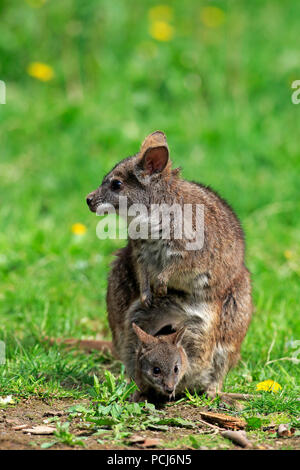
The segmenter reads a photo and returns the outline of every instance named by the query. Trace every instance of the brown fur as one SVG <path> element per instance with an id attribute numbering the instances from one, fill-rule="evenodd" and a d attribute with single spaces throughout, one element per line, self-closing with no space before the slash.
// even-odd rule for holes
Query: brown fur
<path id="1" fill-rule="evenodd" d="M 186 251 L 186 239 L 178 240 L 171 236 L 170 240 L 129 240 L 127 246 L 118 252 L 109 276 L 107 299 L 108 317 L 113 336 L 114 352 L 125 364 L 130 375 L 134 377 L 136 366 L 137 339 L 131 325 L 133 321 L 149 333 L 154 335 L 170 324 L 174 330 L 185 325 L 186 331 L 182 344 L 187 355 L 189 365 L 176 390 L 187 388 L 212 392 L 220 388 L 227 371 L 238 361 L 241 344 L 251 319 L 252 309 L 250 275 L 244 263 L 244 237 L 240 223 L 230 206 L 211 189 L 200 184 L 183 180 L 178 169 L 172 170 L 168 146 L 163 132 L 157 131 L 145 139 L 139 153 L 122 161 L 105 177 L 101 186 L 87 197 L 90 210 L 95 211 L 100 203 L 112 203 L 117 210 L 119 195 L 127 196 L 128 204 L 143 203 L 149 208 L 151 204 L 198 204 L 204 204 L 204 244 L 201 250 Z M 121 181 L 121 188 L 117 192 L 112 190 L 112 180 Z"/>

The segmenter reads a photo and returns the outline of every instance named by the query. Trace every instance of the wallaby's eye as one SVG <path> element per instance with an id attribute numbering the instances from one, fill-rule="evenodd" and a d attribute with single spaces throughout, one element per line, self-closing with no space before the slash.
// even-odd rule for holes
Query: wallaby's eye
<path id="1" fill-rule="evenodd" d="M 122 185 L 122 182 L 116 179 L 113 179 L 111 182 L 111 188 L 113 191 L 117 191 L 121 189 Z"/>
<path id="2" fill-rule="evenodd" d="M 174 370 L 175 374 L 177 374 L 179 369 L 178 368 L 177 364 L 176 366 L 175 364 Z"/>
<path id="3" fill-rule="evenodd" d="M 159 367 L 154 367 L 153 370 L 154 375 L 157 375 L 161 373 L 161 371 Z"/>

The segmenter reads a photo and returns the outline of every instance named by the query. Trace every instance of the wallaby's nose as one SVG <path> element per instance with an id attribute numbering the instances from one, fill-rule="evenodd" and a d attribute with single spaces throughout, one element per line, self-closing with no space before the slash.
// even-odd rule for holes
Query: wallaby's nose
<path id="1" fill-rule="evenodd" d="M 91 205 L 94 199 L 95 193 L 95 191 L 91 192 L 86 196 L 86 201 L 88 206 L 91 207 Z"/>
<path id="2" fill-rule="evenodd" d="M 166 386 L 165 387 L 165 392 L 168 394 L 172 394 L 174 390 L 174 387 Z"/>
<path id="3" fill-rule="evenodd" d="M 90 193 L 86 196 L 86 201 L 89 208 L 92 212 L 96 212 L 96 207 L 95 202 L 97 202 L 97 198 L 95 196 L 98 194 L 95 191 Z"/>
<path id="4" fill-rule="evenodd" d="M 86 201 L 89 207 L 91 205 L 93 198 L 89 196 L 87 196 Z"/>

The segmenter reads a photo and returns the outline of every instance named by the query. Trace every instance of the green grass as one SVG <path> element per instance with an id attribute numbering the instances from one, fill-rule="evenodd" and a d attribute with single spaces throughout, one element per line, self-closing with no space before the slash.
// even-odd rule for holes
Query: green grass
<path id="1" fill-rule="evenodd" d="M 85 439 L 79 439 L 73 434 L 69 431 L 69 423 L 67 422 L 62 424 L 58 422 L 56 431 L 54 433 L 55 436 L 55 440 L 48 442 L 43 443 L 41 446 L 42 449 L 47 449 L 58 443 L 61 443 L 66 445 L 70 447 L 78 446 L 85 447 L 84 440 Z"/>
<path id="2" fill-rule="evenodd" d="M 255 314 L 242 348 L 242 361 L 227 377 L 225 391 L 253 392 L 260 381 L 271 378 L 281 384 L 286 401 L 273 397 L 267 402 L 253 402 L 253 413 L 294 412 L 288 404 L 299 390 L 299 368 L 294 360 L 297 349 L 293 341 L 300 339 L 299 305 L 300 289 L 300 213 L 299 190 L 300 155 L 299 147 L 300 107 L 291 103 L 291 83 L 300 77 L 299 54 L 299 26 L 300 4 L 292 0 L 260 0 L 232 2 L 195 0 L 163 2 L 171 6 L 174 37 L 165 42 L 155 40 L 149 33 L 149 8 L 159 4 L 153 1 L 122 0 L 47 1 L 39 8 L 32 8 L 33 0 L 19 2 L 6 0 L 1 2 L 0 51 L 0 79 L 5 81 L 7 92 L 6 105 L 0 105 L 0 222 L 0 339 L 6 343 L 6 365 L 0 367 L 0 397 L 12 393 L 16 399 L 33 395 L 44 397 L 87 397 L 93 388 L 93 375 L 111 367 L 111 360 L 97 355 L 76 354 L 42 343 L 43 336 L 85 338 L 110 337 L 105 307 L 106 281 L 113 251 L 124 245 L 124 240 L 98 240 L 95 231 L 98 219 L 88 211 L 84 196 L 99 185 L 104 174 L 120 159 L 136 152 L 144 136 L 158 128 L 166 131 L 174 165 L 183 167 L 183 177 L 211 185 L 227 199 L 239 215 L 246 233 L 248 266 L 252 274 Z M 52 80 L 43 83 L 27 74 L 27 65 L 35 61 L 49 64 L 56 74 Z M 213 4 L 224 11 L 224 22 L 212 29 L 203 23 L 202 9 Z M 87 226 L 86 235 L 79 237 L 71 233 L 71 225 L 78 222 Z"/>

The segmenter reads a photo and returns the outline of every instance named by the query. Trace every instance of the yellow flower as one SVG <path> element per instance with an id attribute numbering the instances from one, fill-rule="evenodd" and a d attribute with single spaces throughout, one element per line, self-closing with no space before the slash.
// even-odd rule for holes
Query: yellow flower
<path id="1" fill-rule="evenodd" d="M 167 5 L 159 5 L 149 9 L 148 15 L 150 20 L 153 21 L 170 21 L 173 17 L 173 11 L 171 7 Z"/>
<path id="2" fill-rule="evenodd" d="M 212 28 L 216 28 L 220 26 L 225 20 L 225 14 L 223 10 L 217 7 L 211 6 L 207 7 L 203 7 L 201 11 L 200 18 L 203 24 L 207 27 Z"/>
<path id="3" fill-rule="evenodd" d="M 34 78 L 44 82 L 51 80 L 54 76 L 54 72 L 51 66 L 48 65 L 43 63 L 37 62 L 33 62 L 28 65 L 27 70 L 28 74 Z"/>
<path id="4" fill-rule="evenodd" d="M 266 391 L 278 393 L 278 391 L 282 389 L 282 387 L 276 382 L 270 379 L 265 381 L 264 381 L 257 384 L 256 389 L 258 391 Z"/>
<path id="5" fill-rule="evenodd" d="M 150 25 L 149 31 L 151 36 L 155 39 L 159 41 L 167 41 L 171 40 L 174 34 L 174 30 L 172 26 L 168 23 L 165 21 L 153 21 Z"/>
<path id="6" fill-rule="evenodd" d="M 72 225 L 71 229 L 73 234 L 80 236 L 84 235 L 86 233 L 87 229 L 85 225 L 80 223 L 76 223 Z"/>

